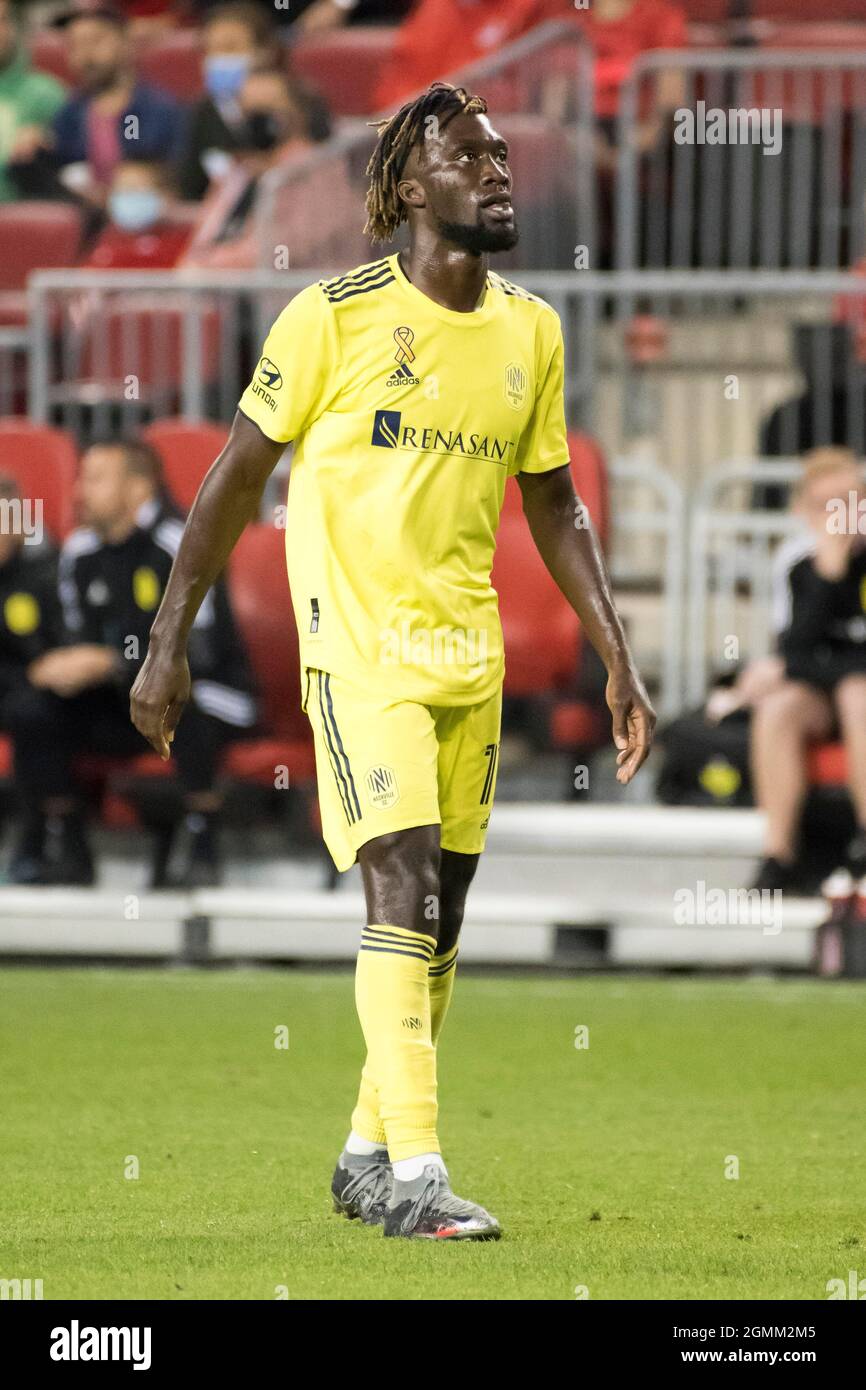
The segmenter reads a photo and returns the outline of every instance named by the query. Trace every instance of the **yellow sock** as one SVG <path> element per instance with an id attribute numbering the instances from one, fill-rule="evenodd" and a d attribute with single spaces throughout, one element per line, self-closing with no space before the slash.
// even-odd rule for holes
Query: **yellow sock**
<path id="1" fill-rule="evenodd" d="M 434 955 L 430 964 L 428 978 L 428 990 L 430 999 L 431 1019 L 431 1038 L 435 1048 L 447 1013 L 454 987 L 458 949 L 456 945 L 443 955 Z"/>
<path id="2" fill-rule="evenodd" d="M 378 1119 L 385 1134 L 391 1162 L 441 1150 L 436 1132 L 437 1114 L 435 1052 L 431 1037 L 431 1009 L 428 988 L 428 967 L 436 945 L 435 938 L 403 928 L 376 924 L 364 928 L 356 967 L 355 992 L 357 1010 L 367 1046 L 366 1079 L 378 1089 Z M 352 1129 L 372 1141 L 376 1136 L 376 1121 L 371 1128 L 370 1109 L 360 1108 L 352 1116 Z"/>
<path id="3" fill-rule="evenodd" d="M 441 955 L 434 955 L 431 960 L 428 975 L 428 991 L 430 1002 L 431 1030 L 431 1040 L 435 1049 L 447 1013 L 454 987 L 458 946 Z M 387 1137 L 379 1115 L 379 1091 L 371 1072 L 369 1056 L 364 1065 L 356 1106 L 352 1116 L 351 1127 L 359 1135 L 369 1141 L 383 1146 L 387 1145 Z"/>
<path id="4" fill-rule="evenodd" d="M 351 1127 L 354 1132 L 364 1138 L 383 1147 L 387 1147 L 387 1137 L 379 1115 L 379 1092 L 371 1073 L 369 1053 L 363 1068 L 356 1106 L 352 1114 Z"/>

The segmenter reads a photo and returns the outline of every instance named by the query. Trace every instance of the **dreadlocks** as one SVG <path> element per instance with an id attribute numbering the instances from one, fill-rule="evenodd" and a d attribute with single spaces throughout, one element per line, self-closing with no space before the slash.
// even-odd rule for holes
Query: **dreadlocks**
<path id="1" fill-rule="evenodd" d="M 428 131 L 427 121 L 434 116 L 440 129 L 458 114 L 485 114 L 488 106 L 482 97 L 469 95 L 466 89 L 437 81 L 416 99 L 403 105 L 391 118 L 374 123 L 378 130 L 378 140 L 366 170 L 370 183 L 366 198 L 367 221 L 364 230 L 373 242 L 388 242 L 406 217 L 405 207 L 397 190 L 411 148 L 421 144 Z"/>

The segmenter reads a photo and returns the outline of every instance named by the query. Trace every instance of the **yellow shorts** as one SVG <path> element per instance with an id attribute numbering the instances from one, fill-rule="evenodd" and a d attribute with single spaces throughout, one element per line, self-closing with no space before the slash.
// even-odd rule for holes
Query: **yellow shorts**
<path id="1" fill-rule="evenodd" d="M 384 834 L 421 825 L 440 824 L 441 848 L 472 855 L 483 851 L 495 789 L 501 721 L 502 687 L 480 704 L 457 706 L 430 706 L 366 690 L 338 676 L 306 668 L 303 706 L 314 732 L 318 788 L 323 838 L 339 872 L 355 864 L 358 849 L 367 841 Z"/>

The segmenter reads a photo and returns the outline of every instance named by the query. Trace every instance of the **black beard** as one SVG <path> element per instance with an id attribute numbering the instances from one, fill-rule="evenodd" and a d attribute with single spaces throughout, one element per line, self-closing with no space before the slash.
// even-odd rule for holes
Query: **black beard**
<path id="1" fill-rule="evenodd" d="M 518 243 L 519 235 L 516 225 L 497 227 L 486 227 L 480 224 L 452 223 L 437 217 L 437 230 L 445 240 L 472 254 L 493 253 L 510 250 Z"/>

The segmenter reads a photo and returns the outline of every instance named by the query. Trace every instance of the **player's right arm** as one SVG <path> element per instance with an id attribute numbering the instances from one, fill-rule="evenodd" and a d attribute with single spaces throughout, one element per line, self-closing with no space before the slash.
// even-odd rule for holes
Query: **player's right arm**
<path id="1" fill-rule="evenodd" d="M 244 527 L 258 516 L 264 487 L 286 444 L 307 430 L 340 388 L 341 352 L 333 309 L 319 285 L 310 285 L 287 305 L 270 331 L 253 378 L 242 397 L 227 444 L 206 475 L 193 504 L 150 635 L 148 653 L 130 693 L 131 720 L 164 760 L 168 759 L 174 731 L 189 696 L 191 683 L 186 651 L 189 634 L 202 600 L 222 570 Z"/>
<path id="2" fill-rule="evenodd" d="M 202 601 L 222 569 L 246 524 L 258 515 L 265 484 L 286 446 L 268 438 L 254 422 L 238 411 L 227 444 L 206 475 L 193 504 L 150 636 L 147 655 L 130 693 L 131 720 L 164 760 L 169 757 L 171 739 L 190 692 L 190 676 L 186 654 L 188 636 Z"/>

